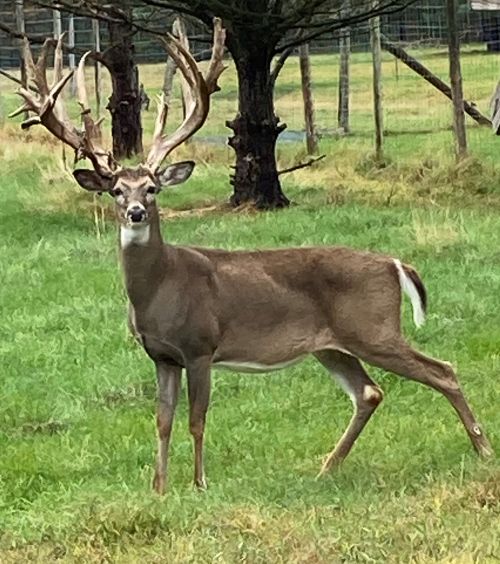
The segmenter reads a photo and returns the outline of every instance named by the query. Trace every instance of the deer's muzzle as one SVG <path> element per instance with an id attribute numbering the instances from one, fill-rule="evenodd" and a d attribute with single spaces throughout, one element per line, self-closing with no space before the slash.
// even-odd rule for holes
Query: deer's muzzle
<path id="1" fill-rule="evenodd" d="M 127 220 L 128 220 L 132 223 L 141 223 L 147 219 L 147 214 L 146 209 L 141 205 L 135 204 L 128 207 L 126 213 Z"/>

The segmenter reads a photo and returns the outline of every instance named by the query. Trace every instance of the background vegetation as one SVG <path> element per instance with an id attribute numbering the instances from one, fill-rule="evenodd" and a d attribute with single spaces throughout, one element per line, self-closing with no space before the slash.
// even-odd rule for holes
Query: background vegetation
<path id="1" fill-rule="evenodd" d="M 0 328 L 0 561 L 135 562 L 488 562 L 500 559 L 500 469 L 497 461 L 478 462 L 454 413 L 444 399 L 423 387 L 371 369 L 387 397 L 342 469 L 319 481 L 314 480 L 322 459 L 341 434 L 351 414 L 351 403 L 313 360 L 267 377 L 216 373 L 207 434 L 208 491 L 200 495 L 191 488 L 192 458 L 185 397 L 181 399 L 174 430 L 168 495 L 160 499 L 150 491 L 155 436 L 154 415 L 155 382 L 151 363 L 126 334 L 124 294 L 115 249 L 116 236 L 108 201 L 91 199 L 77 188 L 60 162 L 60 146 L 40 130 L 23 137 L 15 124 L 4 124 L 1 131 L 0 306 L 2 313 Z M 195 142 L 178 151 L 176 157 L 191 156 L 200 162 L 190 183 L 163 195 L 165 237 L 173 243 L 242 248 L 321 244 L 342 244 L 396 255 L 418 267 L 430 292 L 430 314 L 425 328 L 413 330 L 406 307 L 405 326 L 410 339 L 428 353 L 456 364 L 463 388 L 497 451 L 500 447 L 498 290 L 500 283 L 500 241 L 498 140 L 488 129 L 468 128 L 473 156 L 457 167 L 453 162 L 450 103 L 410 74 L 387 59 L 384 65 L 387 139 L 387 165 L 380 169 L 372 164 L 370 65 L 367 55 L 356 53 L 353 67 L 352 122 L 355 135 L 340 139 L 331 134 L 335 110 L 337 63 L 335 55 L 312 58 L 318 119 L 325 129 L 321 147 L 328 156 L 321 165 L 289 175 L 284 188 L 298 205 L 278 213 L 232 212 L 222 204 L 230 191 L 226 176 L 232 156 L 223 144 L 225 118 L 234 115 L 236 94 L 233 68 L 226 71 L 209 120 Z M 466 95 L 484 109 L 498 76 L 492 58 L 471 51 L 463 57 Z M 277 110 L 292 132 L 303 128 L 297 60 L 290 59 L 277 85 Z M 301 141 L 282 141 L 278 154 L 283 167 L 304 156 Z M 146 88 L 152 93 L 161 86 L 161 66 L 141 68 Z M 434 69 L 446 77 L 447 57 L 425 51 Z M 9 85 L 1 81 L 3 114 L 16 104 Z M 146 129 L 152 131 L 152 111 L 145 118 Z"/>

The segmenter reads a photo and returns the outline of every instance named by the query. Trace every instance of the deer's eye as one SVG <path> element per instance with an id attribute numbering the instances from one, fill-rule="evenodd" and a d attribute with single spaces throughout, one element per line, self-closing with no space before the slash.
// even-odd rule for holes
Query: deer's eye
<path id="1" fill-rule="evenodd" d="M 114 196 L 119 196 L 123 195 L 123 191 L 119 188 L 116 188 L 112 190 L 113 197 Z"/>
<path id="2" fill-rule="evenodd" d="M 147 193 L 150 194 L 155 194 L 156 192 L 156 187 L 154 186 L 150 186 L 149 188 L 148 186 Z"/>

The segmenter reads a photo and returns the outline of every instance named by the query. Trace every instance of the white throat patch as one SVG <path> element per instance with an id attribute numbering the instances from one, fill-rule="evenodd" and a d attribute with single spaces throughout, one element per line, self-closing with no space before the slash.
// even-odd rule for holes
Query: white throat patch
<path id="1" fill-rule="evenodd" d="M 121 247 L 125 248 L 132 244 L 141 246 L 145 246 L 149 242 L 150 234 L 150 225 L 123 226 L 123 224 L 120 228 L 120 239 Z"/>

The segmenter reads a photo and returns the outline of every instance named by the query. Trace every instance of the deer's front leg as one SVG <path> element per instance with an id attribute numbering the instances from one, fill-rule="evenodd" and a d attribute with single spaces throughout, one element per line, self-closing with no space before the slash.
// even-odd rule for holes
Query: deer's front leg
<path id="1" fill-rule="evenodd" d="M 187 366 L 188 391 L 190 412 L 189 417 L 189 426 L 194 442 L 194 482 L 195 486 L 201 489 L 205 489 L 206 485 L 203 462 L 203 440 L 206 414 L 208 407 L 210 398 L 211 376 L 211 364 L 209 359 L 200 359 Z"/>
<path id="2" fill-rule="evenodd" d="M 168 450 L 176 405 L 180 388 L 181 374 L 181 367 L 163 362 L 155 362 L 156 367 L 158 386 L 157 430 L 158 434 L 158 447 L 155 474 L 153 482 L 153 487 L 157 493 L 163 494 L 165 489 L 168 455 Z"/>

